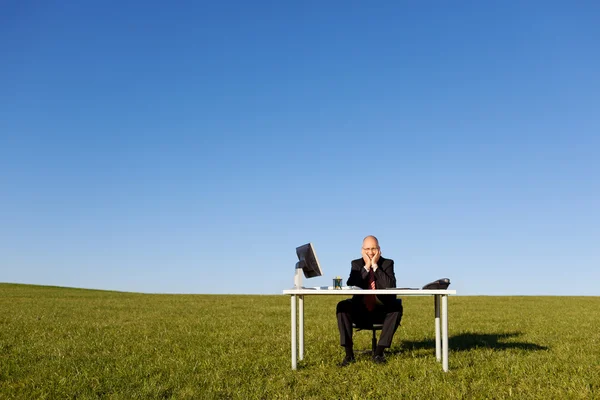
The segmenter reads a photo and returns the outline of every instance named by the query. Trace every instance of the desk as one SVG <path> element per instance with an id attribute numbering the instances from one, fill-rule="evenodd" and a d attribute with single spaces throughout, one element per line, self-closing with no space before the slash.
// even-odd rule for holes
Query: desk
<path id="1" fill-rule="evenodd" d="M 302 289 L 293 289 L 283 290 L 283 294 L 291 295 L 291 327 L 292 369 L 296 371 L 297 365 L 297 359 L 303 360 L 304 356 L 304 295 L 341 295 L 345 296 L 354 295 L 381 294 L 405 296 L 434 296 L 435 326 L 435 347 L 436 357 L 442 364 L 443 371 L 448 372 L 448 295 L 452 295 L 456 294 L 456 290 L 422 290 L 400 289 L 383 289 L 369 290 L 353 289 L 321 290 L 300 288 Z M 441 310 L 441 322 L 440 319 L 440 308 Z"/>

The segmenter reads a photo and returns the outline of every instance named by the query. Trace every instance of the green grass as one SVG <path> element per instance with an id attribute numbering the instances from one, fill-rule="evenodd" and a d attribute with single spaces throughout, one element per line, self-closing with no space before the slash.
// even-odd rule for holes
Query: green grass
<path id="1" fill-rule="evenodd" d="M 338 337 L 334 304 L 345 296 L 307 297 L 305 303 L 305 330 L 306 354 L 297 371 L 291 371 L 289 296 L 152 295 L 11 284 L 0 284 L 0 399 L 117 398 L 121 399 L 186 398 L 229 399 L 270 398 L 361 399 L 367 398 L 462 399 L 600 399 L 600 297 L 450 297 L 450 371 L 444 374 L 434 355 L 432 297 L 404 298 L 405 314 L 385 366 L 373 365 L 368 356 L 359 357 L 358 362 L 344 369 L 337 367 L 343 356 Z M 355 345 L 358 350 L 370 348 L 370 332 L 358 332 Z"/>

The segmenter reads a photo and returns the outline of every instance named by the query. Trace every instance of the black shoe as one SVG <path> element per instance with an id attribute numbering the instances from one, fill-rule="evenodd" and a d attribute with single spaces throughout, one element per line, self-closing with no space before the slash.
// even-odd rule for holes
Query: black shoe
<path id="1" fill-rule="evenodd" d="M 345 357 L 340 365 L 341 367 L 345 367 L 349 365 L 350 364 L 355 362 L 355 358 L 353 357 L 345 356 Z"/>
<path id="2" fill-rule="evenodd" d="M 372 359 L 375 364 L 385 364 L 387 361 L 385 357 L 386 356 L 380 355 L 374 355 Z"/>

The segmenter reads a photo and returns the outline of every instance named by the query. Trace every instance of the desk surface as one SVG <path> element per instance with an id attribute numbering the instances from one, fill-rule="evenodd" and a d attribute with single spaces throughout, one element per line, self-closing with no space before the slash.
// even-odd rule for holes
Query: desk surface
<path id="1" fill-rule="evenodd" d="M 283 294 L 294 295 L 361 295 L 378 294 L 401 295 L 419 295 L 423 296 L 430 295 L 455 295 L 457 290 L 433 290 L 411 289 L 377 289 L 373 290 L 351 289 L 313 289 L 307 288 L 297 289 L 293 288 L 291 289 L 283 290 Z"/>

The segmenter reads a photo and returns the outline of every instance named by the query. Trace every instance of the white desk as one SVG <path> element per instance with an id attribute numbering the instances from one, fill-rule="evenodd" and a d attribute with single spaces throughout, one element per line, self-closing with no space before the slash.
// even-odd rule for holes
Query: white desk
<path id="1" fill-rule="evenodd" d="M 379 294 L 406 296 L 434 296 L 435 322 L 435 343 L 436 359 L 442 363 L 443 371 L 448 372 L 448 295 L 452 295 L 456 294 L 456 290 L 423 290 L 401 289 L 383 289 L 371 290 L 349 289 L 325 290 L 303 289 L 293 289 L 283 290 L 283 294 L 291 295 L 291 335 L 292 357 L 292 368 L 294 371 L 297 367 L 297 359 L 303 360 L 304 356 L 304 295 L 341 295 L 345 296 L 356 295 Z M 440 307 L 441 309 L 441 322 L 440 319 Z"/>

